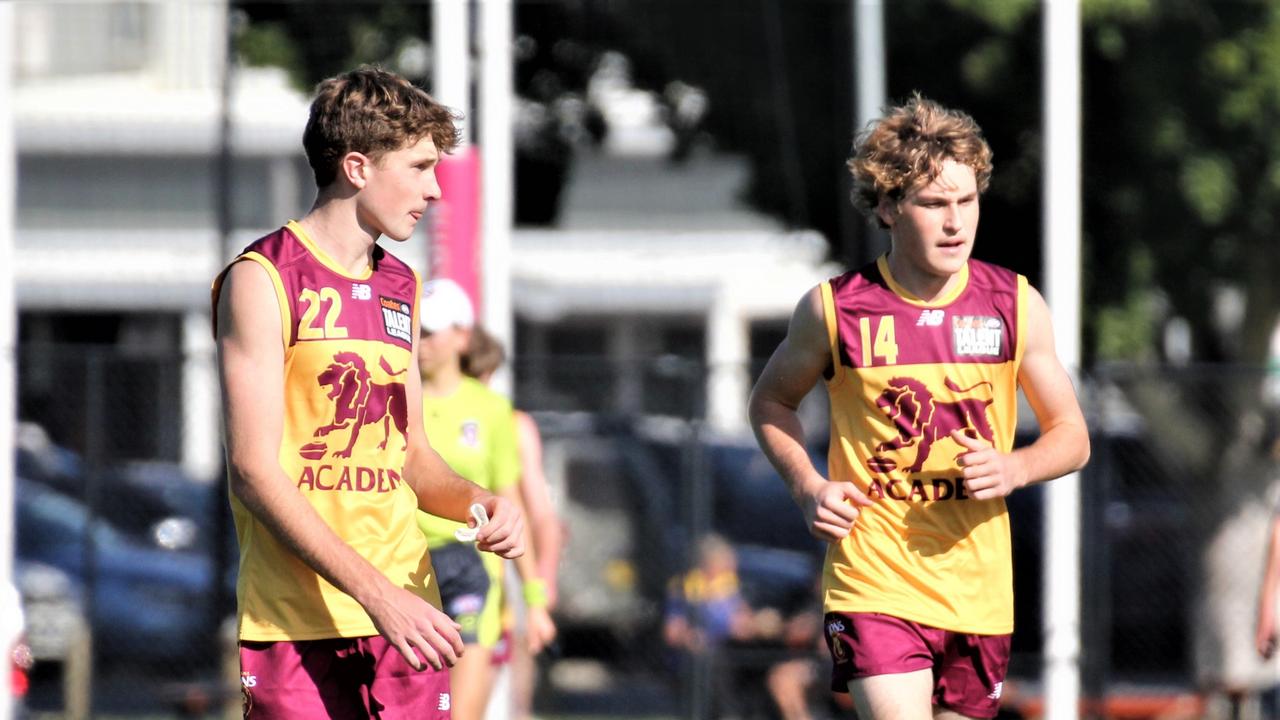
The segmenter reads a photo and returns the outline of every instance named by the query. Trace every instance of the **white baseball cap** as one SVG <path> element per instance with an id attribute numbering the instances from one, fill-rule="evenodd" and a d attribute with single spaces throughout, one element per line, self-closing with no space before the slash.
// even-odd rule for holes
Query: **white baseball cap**
<path id="1" fill-rule="evenodd" d="M 474 312 L 473 305 L 467 294 L 457 282 L 448 278 L 437 278 L 424 283 L 420 308 L 420 323 L 423 330 L 433 333 L 452 326 L 470 329 L 474 324 Z"/>

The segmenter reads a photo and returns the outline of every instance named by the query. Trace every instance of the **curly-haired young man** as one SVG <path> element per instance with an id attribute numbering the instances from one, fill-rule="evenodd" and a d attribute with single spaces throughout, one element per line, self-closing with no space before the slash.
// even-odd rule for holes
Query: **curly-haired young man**
<path id="1" fill-rule="evenodd" d="M 851 693 L 862 720 L 995 717 L 1008 663 L 1013 616 L 1010 528 L 1004 497 L 1027 484 L 1052 479 L 1082 467 L 1089 455 L 1088 433 L 1069 376 L 1055 354 L 1049 312 L 1040 294 L 1020 274 L 970 258 L 979 219 L 979 199 L 992 174 L 991 152 L 973 118 L 918 96 L 888 111 L 859 137 L 849 166 L 856 187 L 853 201 L 891 233 L 891 250 L 877 261 L 813 287 L 798 303 L 787 333 L 753 389 L 749 415 L 759 443 L 787 483 L 813 535 L 828 542 L 823 581 L 825 631 L 833 661 L 832 690 Z M 825 380 L 831 407 L 830 478 L 819 475 L 805 452 L 797 405 L 819 379 Z M 1029 446 L 1013 449 L 1019 386 L 1041 425 L 1040 437 Z"/>

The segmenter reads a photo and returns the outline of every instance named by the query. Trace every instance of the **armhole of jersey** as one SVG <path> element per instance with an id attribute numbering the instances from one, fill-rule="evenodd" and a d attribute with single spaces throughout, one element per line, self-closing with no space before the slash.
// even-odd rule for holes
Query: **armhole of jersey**
<path id="1" fill-rule="evenodd" d="M 420 305 L 422 298 L 422 293 L 423 279 L 420 273 L 416 269 L 410 268 L 415 282 L 415 292 L 413 301 L 411 305 L 412 309 L 411 317 L 412 327 L 415 334 L 419 334 L 419 319 Z"/>
<path id="2" fill-rule="evenodd" d="M 1029 284 L 1027 277 L 1018 273 L 1017 278 L 1016 305 L 1016 334 L 1014 358 L 1015 370 L 1020 367 L 1025 346 L 1026 322 L 1026 313 Z"/>
<path id="3" fill-rule="evenodd" d="M 845 375 L 839 354 L 839 339 L 837 319 L 832 287 L 828 280 L 820 284 L 824 317 L 827 331 L 829 349 L 832 366 L 832 378 L 826 382 L 832 386 L 838 385 L 843 380 Z"/>
<path id="4" fill-rule="evenodd" d="M 423 277 L 416 269 L 410 268 L 414 279 L 414 296 L 411 306 L 411 355 L 418 348 L 418 341 L 422 331 L 419 323 L 420 313 L 420 306 L 422 299 Z M 415 359 L 417 355 L 412 355 Z"/>
<path id="5" fill-rule="evenodd" d="M 247 260 L 255 262 L 265 269 L 273 284 L 277 298 L 280 315 L 283 347 L 287 349 L 290 347 L 292 336 L 291 330 L 292 324 L 291 307 L 278 271 L 272 263 L 264 256 L 256 252 L 247 252 L 234 262 Z"/>

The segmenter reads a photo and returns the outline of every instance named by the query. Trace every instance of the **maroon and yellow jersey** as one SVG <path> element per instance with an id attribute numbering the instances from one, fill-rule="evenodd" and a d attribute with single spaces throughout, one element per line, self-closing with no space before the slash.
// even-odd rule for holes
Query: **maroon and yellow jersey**
<path id="1" fill-rule="evenodd" d="M 425 540 L 416 523 L 417 497 L 403 478 L 407 436 L 406 373 L 417 372 L 412 355 L 420 279 L 409 266 L 376 247 L 372 266 L 359 276 L 352 277 L 315 246 L 296 222 L 254 242 L 233 262 L 252 261 L 264 267 L 274 284 L 283 328 L 284 362 L 284 424 L 278 459 L 285 473 L 324 520 L 343 540 L 397 584 L 440 606 Z M 360 604 L 319 576 L 263 526 L 233 495 L 231 501 L 240 551 L 237 593 L 241 640 L 301 640 L 374 635 L 378 632 Z M 214 282 L 212 293 L 215 311 L 225 269 Z"/>
<path id="2" fill-rule="evenodd" d="M 831 407 L 830 480 L 853 483 L 875 503 L 862 510 L 849 537 L 828 548 L 824 571 L 825 611 L 883 613 L 946 630 L 979 634 L 1010 634 L 1013 626 L 1012 577 L 1009 519 L 1003 499 L 980 501 L 967 496 L 956 458 L 966 450 L 948 436 L 954 430 L 985 440 L 1004 453 L 1012 449 L 1016 425 L 1018 369 L 1022 354 L 1027 279 L 1002 268 L 972 259 L 961 272 L 956 288 L 935 303 L 920 301 L 894 281 L 884 258 L 820 285 L 834 368 L 827 383 Z"/>

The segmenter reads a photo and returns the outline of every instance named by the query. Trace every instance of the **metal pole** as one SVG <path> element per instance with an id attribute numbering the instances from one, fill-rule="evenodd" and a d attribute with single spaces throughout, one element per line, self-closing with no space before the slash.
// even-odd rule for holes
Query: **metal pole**
<path id="1" fill-rule="evenodd" d="M 184 456 L 189 468 L 198 474 L 210 473 L 217 477 L 210 490 L 215 497 L 211 555 L 211 565 L 214 569 L 207 623 L 209 652 L 225 652 L 219 633 L 222 615 L 235 612 L 235 595 L 223 582 L 232 561 L 226 549 L 230 543 L 233 523 L 225 478 L 225 457 L 222 449 L 220 417 L 217 408 L 219 398 L 217 386 L 216 353 L 211 314 L 188 313 L 183 324 L 184 363 L 185 409 L 188 422 L 184 424 L 185 446 L 198 448 L 197 443 L 208 443 L 212 437 L 217 439 L 211 457 L 205 457 L 199 448 Z M 219 95 L 218 155 L 216 159 L 213 190 L 219 253 L 216 266 L 229 262 L 238 250 L 233 241 L 234 230 L 231 186 L 234 180 L 233 105 L 237 69 L 235 45 L 238 32 L 237 11 L 229 2 L 226 7 Z M 194 462 L 195 457 L 201 457 L 204 462 Z"/>
<path id="2" fill-rule="evenodd" d="M 432 74 L 432 94 L 438 102 L 462 112 L 466 115 L 461 125 L 463 145 L 471 141 L 470 123 L 471 119 L 469 80 L 469 39 L 468 0 L 435 0 L 432 4 L 432 45 L 433 51 Z"/>
<path id="3" fill-rule="evenodd" d="M 16 426 L 16 307 L 14 286 L 16 165 L 16 147 L 14 139 L 12 111 L 0 111 L 0 460 L 0 583 L 0 593 L 13 582 L 14 530 L 15 524 L 13 516 L 14 498 L 14 438 Z M 14 6 L 10 3 L 0 3 L 0 48 L 5 48 L 0 53 L 0 107 L 10 108 L 14 106 L 14 85 L 13 50 L 15 37 L 14 28 Z M 8 720 L 13 717 L 12 699 L 7 691 L 0 693 L 0 720 Z M 6 656 L 10 649 L 6 646 L 1 648 Z M 10 638 L 0 638 L 6 643 Z"/>
<path id="4" fill-rule="evenodd" d="M 855 131 L 859 131 L 878 116 L 886 100 L 886 54 L 884 38 L 883 0 L 856 0 L 854 9 L 855 15 L 854 27 L 856 56 L 855 66 L 856 82 L 856 124 Z"/>
<path id="5" fill-rule="evenodd" d="M 854 0 L 855 76 L 856 80 L 855 97 L 855 135 L 878 117 L 887 101 L 887 56 L 884 38 L 884 15 L 883 0 Z M 864 240 L 859 259 L 863 262 L 870 262 L 889 249 L 889 238 L 886 232 L 869 220 L 864 223 L 862 236 Z"/>
<path id="6" fill-rule="evenodd" d="M 1080 110 L 1080 16 L 1078 0 L 1047 0 L 1043 1 L 1044 183 L 1043 247 L 1045 297 L 1051 311 L 1057 352 L 1073 377 L 1078 377 L 1080 360 L 1081 125 Z M 1043 608 L 1045 720 L 1064 720 L 1078 716 L 1080 692 L 1080 491 L 1078 474 L 1071 474 L 1047 484 L 1046 494 Z"/>
<path id="7" fill-rule="evenodd" d="M 514 217 L 513 196 L 514 192 L 513 87 L 513 4 L 511 0 L 484 0 L 480 5 L 481 40 L 479 141 L 481 149 L 481 276 L 483 291 L 483 324 L 507 349 L 509 357 L 514 360 L 514 325 L 512 312 L 510 255 Z M 510 360 L 493 378 L 492 385 L 498 391 L 511 397 L 514 383 Z"/>

